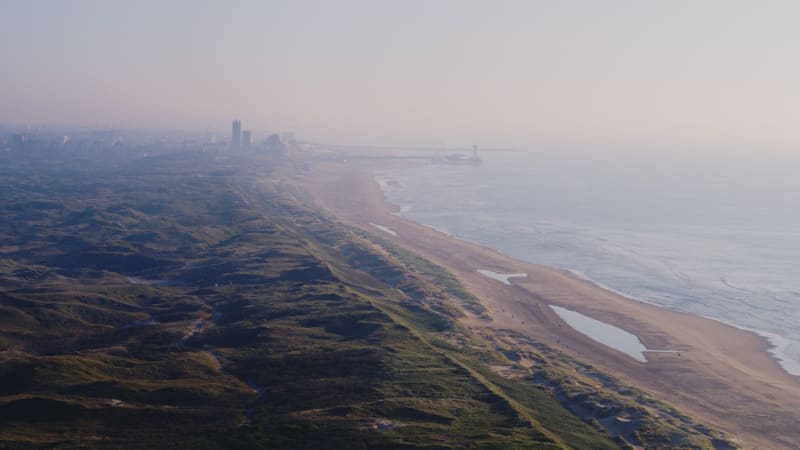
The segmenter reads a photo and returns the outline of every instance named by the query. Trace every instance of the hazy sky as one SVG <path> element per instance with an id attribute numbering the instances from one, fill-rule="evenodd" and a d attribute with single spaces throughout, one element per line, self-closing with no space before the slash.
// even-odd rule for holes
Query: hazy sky
<path id="1" fill-rule="evenodd" d="M 304 137 L 327 142 L 369 143 L 522 145 L 539 142 L 658 143 L 711 147 L 738 146 L 800 149 L 800 1 L 434 1 L 226 1 L 0 0 L 0 123 L 175 128 L 225 131 L 235 116 L 256 133 L 292 129 Z"/>

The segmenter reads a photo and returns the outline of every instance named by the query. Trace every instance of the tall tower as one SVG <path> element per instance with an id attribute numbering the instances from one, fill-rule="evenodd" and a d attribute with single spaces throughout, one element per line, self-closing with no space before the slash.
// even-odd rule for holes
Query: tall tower
<path id="1" fill-rule="evenodd" d="M 234 149 L 239 149 L 241 146 L 241 137 L 242 139 L 241 130 L 241 120 L 235 119 L 232 123 L 232 132 L 231 147 Z"/>
<path id="2" fill-rule="evenodd" d="M 252 142 L 252 135 L 250 130 L 244 130 L 242 133 L 242 145 L 245 150 L 249 150 L 251 146 Z"/>

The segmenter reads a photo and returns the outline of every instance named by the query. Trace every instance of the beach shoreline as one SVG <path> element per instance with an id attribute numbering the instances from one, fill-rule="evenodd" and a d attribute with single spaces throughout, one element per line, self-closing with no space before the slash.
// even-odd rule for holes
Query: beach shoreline
<path id="1" fill-rule="evenodd" d="M 400 208 L 387 202 L 375 176 L 376 170 L 385 169 L 387 163 L 352 161 L 348 163 L 312 162 L 310 173 L 296 177 L 294 181 L 310 193 L 321 207 L 344 222 L 372 233 L 376 231 L 375 223 L 397 234 L 381 233 L 384 237 L 450 271 L 485 305 L 491 320 L 469 317 L 463 323 L 480 332 L 511 330 L 559 349 L 671 404 L 702 421 L 720 428 L 743 442 L 747 448 L 792 448 L 793 442 L 800 442 L 800 432 L 795 425 L 800 409 L 800 384 L 770 354 L 771 342 L 762 336 L 715 320 L 666 309 L 621 295 L 566 271 L 514 259 L 490 248 L 450 236 L 397 215 Z M 597 342 L 566 325 L 548 305 L 566 308 L 634 334 L 650 349 L 673 349 L 677 352 L 653 352 L 644 363 Z M 529 274 L 525 277 L 512 277 L 508 285 L 481 274 L 478 269 L 503 274 Z"/>

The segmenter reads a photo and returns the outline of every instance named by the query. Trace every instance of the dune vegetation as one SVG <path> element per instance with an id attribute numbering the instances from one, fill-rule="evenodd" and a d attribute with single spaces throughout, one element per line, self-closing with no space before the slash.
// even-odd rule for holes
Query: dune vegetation
<path id="1" fill-rule="evenodd" d="M 191 152 L 132 159 L 5 158 L 0 166 L 0 403 L 0 448 L 526 448 L 615 448 L 641 444 L 648 447 L 725 448 L 731 445 L 716 432 L 698 425 L 667 406 L 541 344 L 472 333 L 458 321 L 462 316 L 484 314 L 480 302 L 443 269 L 388 242 L 379 235 L 347 227 L 314 207 L 312 200 L 285 180 L 291 164 L 268 156 L 235 157 Z"/>

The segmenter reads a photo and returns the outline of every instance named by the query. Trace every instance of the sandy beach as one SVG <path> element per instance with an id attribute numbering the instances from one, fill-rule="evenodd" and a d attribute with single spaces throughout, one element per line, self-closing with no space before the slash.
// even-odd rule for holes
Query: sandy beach
<path id="1" fill-rule="evenodd" d="M 800 381 L 785 372 L 769 354 L 767 341 L 758 335 L 711 320 L 660 308 L 624 297 L 567 272 L 517 260 L 485 247 L 450 237 L 440 232 L 397 216 L 397 208 L 386 203 L 373 174 L 374 170 L 394 163 L 377 161 L 349 162 L 312 162 L 309 172 L 295 177 L 294 181 L 311 193 L 319 206 L 346 223 L 380 235 L 450 270 L 488 309 L 491 320 L 470 317 L 464 322 L 478 332 L 489 333 L 505 329 L 514 331 L 559 349 L 665 401 L 700 421 L 717 427 L 739 440 L 745 448 L 799 448 L 800 443 Z M 647 362 L 642 362 L 600 343 L 573 329 L 556 314 L 550 305 L 568 309 L 614 326 L 636 335 L 647 349 L 674 350 L 669 352 L 646 352 Z M 504 274 L 527 275 L 507 277 L 508 284 L 481 273 L 477 270 Z"/>

